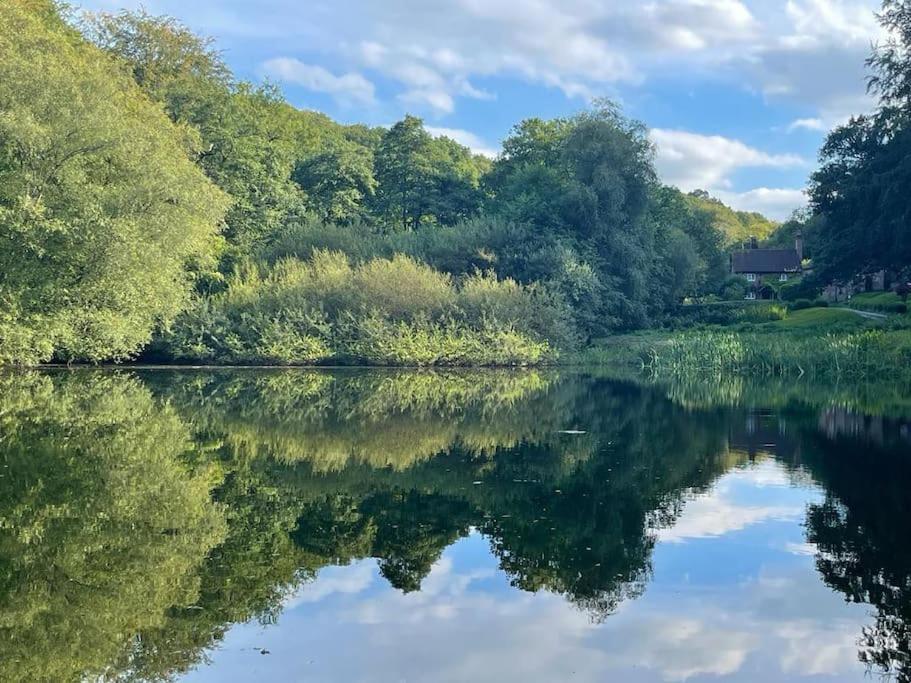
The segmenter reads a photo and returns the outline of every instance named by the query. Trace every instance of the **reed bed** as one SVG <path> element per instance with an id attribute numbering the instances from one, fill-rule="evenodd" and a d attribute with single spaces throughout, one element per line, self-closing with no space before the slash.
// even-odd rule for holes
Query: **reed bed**
<path id="1" fill-rule="evenodd" d="M 638 353 L 643 367 L 657 374 L 704 374 L 716 375 L 739 374 L 772 376 L 811 375 L 821 377 L 865 378 L 890 376 L 896 378 L 911 377 L 911 331 L 864 330 L 856 332 L 807 335 L 714 331 L 700 331 L 681 334 L 643 346 Z"/>

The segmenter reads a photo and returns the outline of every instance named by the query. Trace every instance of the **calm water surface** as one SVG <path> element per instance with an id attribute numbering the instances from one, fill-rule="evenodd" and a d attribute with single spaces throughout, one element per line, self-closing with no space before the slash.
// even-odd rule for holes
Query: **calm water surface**
<path id="1" fill-rule="evenodd" d="M 80 371 L 0 374 L 0 681 L 134 680 L 235 681 L 856 681 L 868 677 L 911 681 L 911 396 L 908 387 L 816 387 L 796 382 L 753 384 L 737 379 L 685 382 L 614 381 L 583 372 L 199 371 Z"/>

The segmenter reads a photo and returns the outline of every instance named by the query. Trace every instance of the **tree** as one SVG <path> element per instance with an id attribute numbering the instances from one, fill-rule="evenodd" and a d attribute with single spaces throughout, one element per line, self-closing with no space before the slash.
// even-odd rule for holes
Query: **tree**
<path id="1" fill-rule="evenodd" d="M 911 260 L 911 205 L 906 189 L 911 181 L 911 167 L 907 161 L 911 155 L 911 57 L 911 5 L 905 0 L 884 0 L 880 21 L 890 37 L 876 48 L 867 63 L 872 70 L 868 88 L 880 99 L 874 115 L 857 117 L 830 133 L 820 153 L 821 168 L 812 176 L 810 191 L 813 209 L 824 218 L 824 236 L 814 257 L 814 265 L 823 280 L 846 279 L 870 270 L 886 269 L 903 270 Z"/>
<path id="2" fill-rule="evenodd" d="M 299 112 L 286 104 L 275 88 L 236 81 L 209 39 L 199 37 L 172 18 L 152 16 L 143 11 L 100 14 L 90 16 L 85 28 L 96 44 L 127 64 L 137 83 L 149 96 L 161 103 L 172 120 L 190 125 L 198 131 L 203 141 L 196 160 L 210 178 L 234 200 L 226 220 L 225 236 L 244 253 L 276 232 L 286 218 L 302 210 L 303 194 L 290 178 L 299 154 L 297 145 L 304 122 L 298 121 Z"/>
<path id="3" fill-rule="evenodd" d="M 120 68 L 63 23 L 50 2 L 11 0 L 0 5 L 0 130 L 0 362 L 34 362 L 51 358 L 100 360 L 128 357 L 148 341 L 156 326 L 171 319 L 180 310 L 192 282 L 185 266 L 210 258 L 218 242 L 217 233 L 228 202 L 187 157 L 200 152 L 198 136 L 186 127 L 172 124 Z"/>
<path id="4" fill-rule="evenodd" d="M 658 229 L 656 252 L 663 261 L 656 276 L 669 279 L 666 284 L 670 300 L 676 303 L 684 297 L 699 297 L 718 292 L 727 274 L 727 255 L 724 248 L 725 236 L 718 227 L 715 214 L 705 209 L 701 203 L 693 203 L 691 197 L 672 187 L 659 187 L 654 193 L 651 212 Z"/>
<path id="5" fill-rule="evenodd" d="M 377 186 L 373 173 L 373 158 L 369 151 L 347 141 L 341 141 L 330 148 L 298 163 L 293 175 L 294 181 L 307 193 L 307 204 L 322 220 L 333 223 L 349 223 L 355 220 L 366 218 L 369 201 L 373 198 Z"/>
<path id="6" fill-rule="evenodd" d="M 433 170 L 430 155 L 432 137 L 424 130 L 422 120 L 408 114 L 403 120 L 397 123 L 383 136 L 375 157 L 375 174 L 378 184 L 375 204 L 378 211 L 405 231 L 418 228 L 428 212 L 428 200 L 433 184 Z"/>
<path id="7" fill-rule="evenodd" d="M 588 311 L 586 331 L 590 337 L 616 329 L 640 325 L 648 321 L 648 301 L 652 296 L 651 268 L 654 260 L 652 227 L 646 217 L 655 180 L 651 147 L 642 124 L 625 119 L 613 104 L 602 101 L 592 110 L 571 118 L 546 121 L 531 119 L 520 123 L 504 143 L 504 152 L 493 165 L 488 182 L 491 209 L 512 221 L 532 224 L 542 240 L 551 240 L 571 250 L 598 275 L 597 310 Z"/>

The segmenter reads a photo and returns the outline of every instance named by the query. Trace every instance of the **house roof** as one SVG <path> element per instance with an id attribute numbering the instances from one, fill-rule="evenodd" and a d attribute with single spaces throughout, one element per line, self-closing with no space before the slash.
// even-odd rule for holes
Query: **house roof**
<path id="1" fill-rule="evenodd" d="M 795 249 L 751 249 L 743 251 L 733 252 L 731 256 L 732 262 L 732 272 L 737 273 L 773 273 L 794 272 L 800 270 L 801 262 Z"/>

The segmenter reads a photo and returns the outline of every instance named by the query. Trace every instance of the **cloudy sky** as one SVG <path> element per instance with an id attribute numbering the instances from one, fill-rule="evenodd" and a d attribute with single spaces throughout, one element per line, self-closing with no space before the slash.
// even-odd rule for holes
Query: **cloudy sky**
<path id="1" fill-rule="evenodd" d="M 827 128 L 867 108 L 864 60 L 880 33 L 874 14 L 879 0 L 256 0 L 76 0 L 86 9 L 146 8 L 149 12 L 173 15 L 196 30 L 212 36 L 239 77 L 278 82 L 293 105 L 324 111 L 340 121 L 388 125 L 407 112 L 423 117 L 430 131 L 448 134 L 482 153 L 494 154 L 514 123 L 528 116 L 554 117 L 579 111 L 594 97 L 607 96 L 621 103 L 628 115 L 646 122 L 658 147 L 658 167 L 664 180 L 685 190 L 704 188 L 735 206 L 783 218 L 803 202 L 802 191 Z"/>

